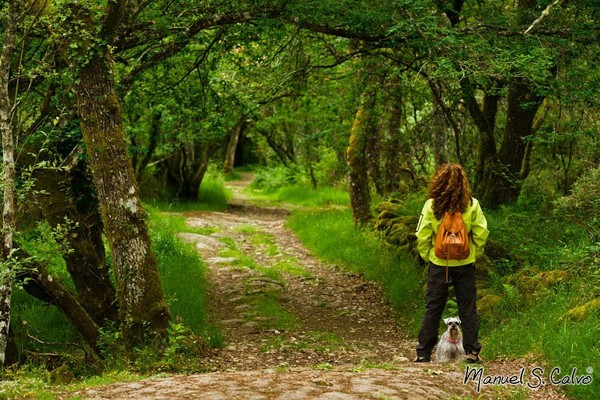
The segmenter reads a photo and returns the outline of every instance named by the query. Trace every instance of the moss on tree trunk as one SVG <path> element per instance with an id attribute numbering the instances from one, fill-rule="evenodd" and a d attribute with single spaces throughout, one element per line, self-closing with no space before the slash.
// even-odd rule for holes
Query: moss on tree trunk
<path id="1" fill-rule="evenodd" d="M 126 339 L 131 343 L 140 342 L 143 337 L 143 327 L 147 322 L 156 331 L 164 331 L 167 327 L 170 316 L 161 285 L 154 255 L 152 251 L 147 227 L 132 166 L 126 148 L 120 107 L 115 95 L 113 78 L 108 55 L 104 53 L 93 55 L 89 62 L 78 71 L 77 99 L 83 137 L 88 156 L 88 160 L 100 205 L 105 234 L 111 249 L 117 281 L 121 319 Z"/>
<path id="2" fill-rule="evenodd" d="M 367 144 L 366 139 L 366 123 L 369 119 L 369 115 L 372 111 L 375 101 L 375 96 L 372 90 L 368 86 L 361 98 L 361 102 L 357 112 L 351 129 L 349 143 L 347 150 L 347 156 L 349 171 L 349 189 L 351 206 L 355 225 L 367 223 L 373 218 L 370 209 L 370 197 L 366 157 L 366 148 Z"/>

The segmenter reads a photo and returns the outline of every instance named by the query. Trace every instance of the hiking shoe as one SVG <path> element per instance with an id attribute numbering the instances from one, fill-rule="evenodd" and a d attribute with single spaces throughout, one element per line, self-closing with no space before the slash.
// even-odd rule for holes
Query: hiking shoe
<path id="1" fill-rule="evenodd" d="M 480 358 L 479 358 L 478 354 L 473 353 L 469 353 L 467 354 L 466 355 L 466 359 L 467 363 L 471 363 L 471 364 L 480 362 Z"/>
<path id="2" fill-rule="evenodd" d="M 430 357 L 421 356 L 417 356 L 414 362 L 417 363 L 432 362 L 431 361 Z"/>

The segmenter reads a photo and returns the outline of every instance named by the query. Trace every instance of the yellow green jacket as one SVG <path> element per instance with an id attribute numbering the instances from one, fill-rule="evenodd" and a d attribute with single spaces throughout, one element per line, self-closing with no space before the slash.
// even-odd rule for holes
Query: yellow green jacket
<path id="1" fill-rule="evenodd" d="M 463 260 L 448 260 L 437 258 L 434 253 L 435 240 L 441 221 L 435 218 L 432 206 L 433 204 L 433 199 L 428 199 L 423 208 L 416 231 L 417 241 L 417 248 L 422 258 L 436 265 L 445 266 L 459 266 L 473 263 L 478 255 L 482 254 L 489 232 L 487 228 L 487 222 L 479 203 L 474 197 L 462 216 L 466 227 L 467 232 L 471 232 L 470 239 L 470 254 L 468 258 Z"/>

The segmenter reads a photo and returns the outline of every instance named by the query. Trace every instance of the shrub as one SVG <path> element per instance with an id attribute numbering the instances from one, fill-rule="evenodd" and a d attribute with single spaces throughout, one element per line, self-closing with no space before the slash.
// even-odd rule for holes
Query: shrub
<path id="1" fill-rule="evenodd" d="M 232 194 L 224 187 L 224 179 L 221 173 L 216 168 L 210 167 L 201 184 L 198 197 L 199 201 L 215 209 L 226 209 L 228 201 Z"/>
<path id="2" fill-rule="evenodd" d="M 600 216 L 597 214 L 600 209 L 600 185 L 597 183 L 600 182 L 600 167 L 585 172 L 575 184 L 571 195 L 560 198 L 554 202 L 556 207 L 555 212 L 556 215 L 561 215 L 575 222 L 584 222 L 594 227 L 597 235 L 600 231 Z"/>
<path id="3" fill-rule="evenodd" d="M 295 173 L 293 169 L 282 166 L 275 166 L 277 167 L 263 168 L 259 168 L 255 170 L 255 178 L 251 186 L 257 189 L 261 189 L 269 193 L 286 186 L 293 185 L 297 181 Z"/>

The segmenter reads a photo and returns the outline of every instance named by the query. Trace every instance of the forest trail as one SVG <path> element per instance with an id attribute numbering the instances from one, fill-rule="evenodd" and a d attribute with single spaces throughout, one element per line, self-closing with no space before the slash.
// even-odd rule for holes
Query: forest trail
<path id="1" fill-rule="evenodd" d="M 212 288 L 209 301 L 213 324 L 220 329 L 227 344 L 205 362 L 209 373 L 153 379 L 94 388 L 76 393 L 80 398 L 95 399 L 381 399 L 515 398 L 556 399 L 566 398 L 552 386 L 544 385 L 539 390 L 527 391 L 525 385 L 495 387 L 483 385 L 479 394 L 474 383 L 464 384 L 465 364 L 413 364 L 415 340 L 405 336 L 393 310 L 386 304 L 378 285 L 352 273 L 324 263 L 315 258 L 285 225 L 288 209 L 259 206 L 241 190 L 251 182 L 251 176 L 245 174 L 240 181 L 227 183 L 234 193 L 228 212 L 189 212 L 184 214 L 188 225 L 207 234 L 183 233 L 184 240 L 195 243 L 199 253 L 209 267 Z M 522 361 L 484 363 L 485 375 L 513 375 L 528 364 Z"/>

